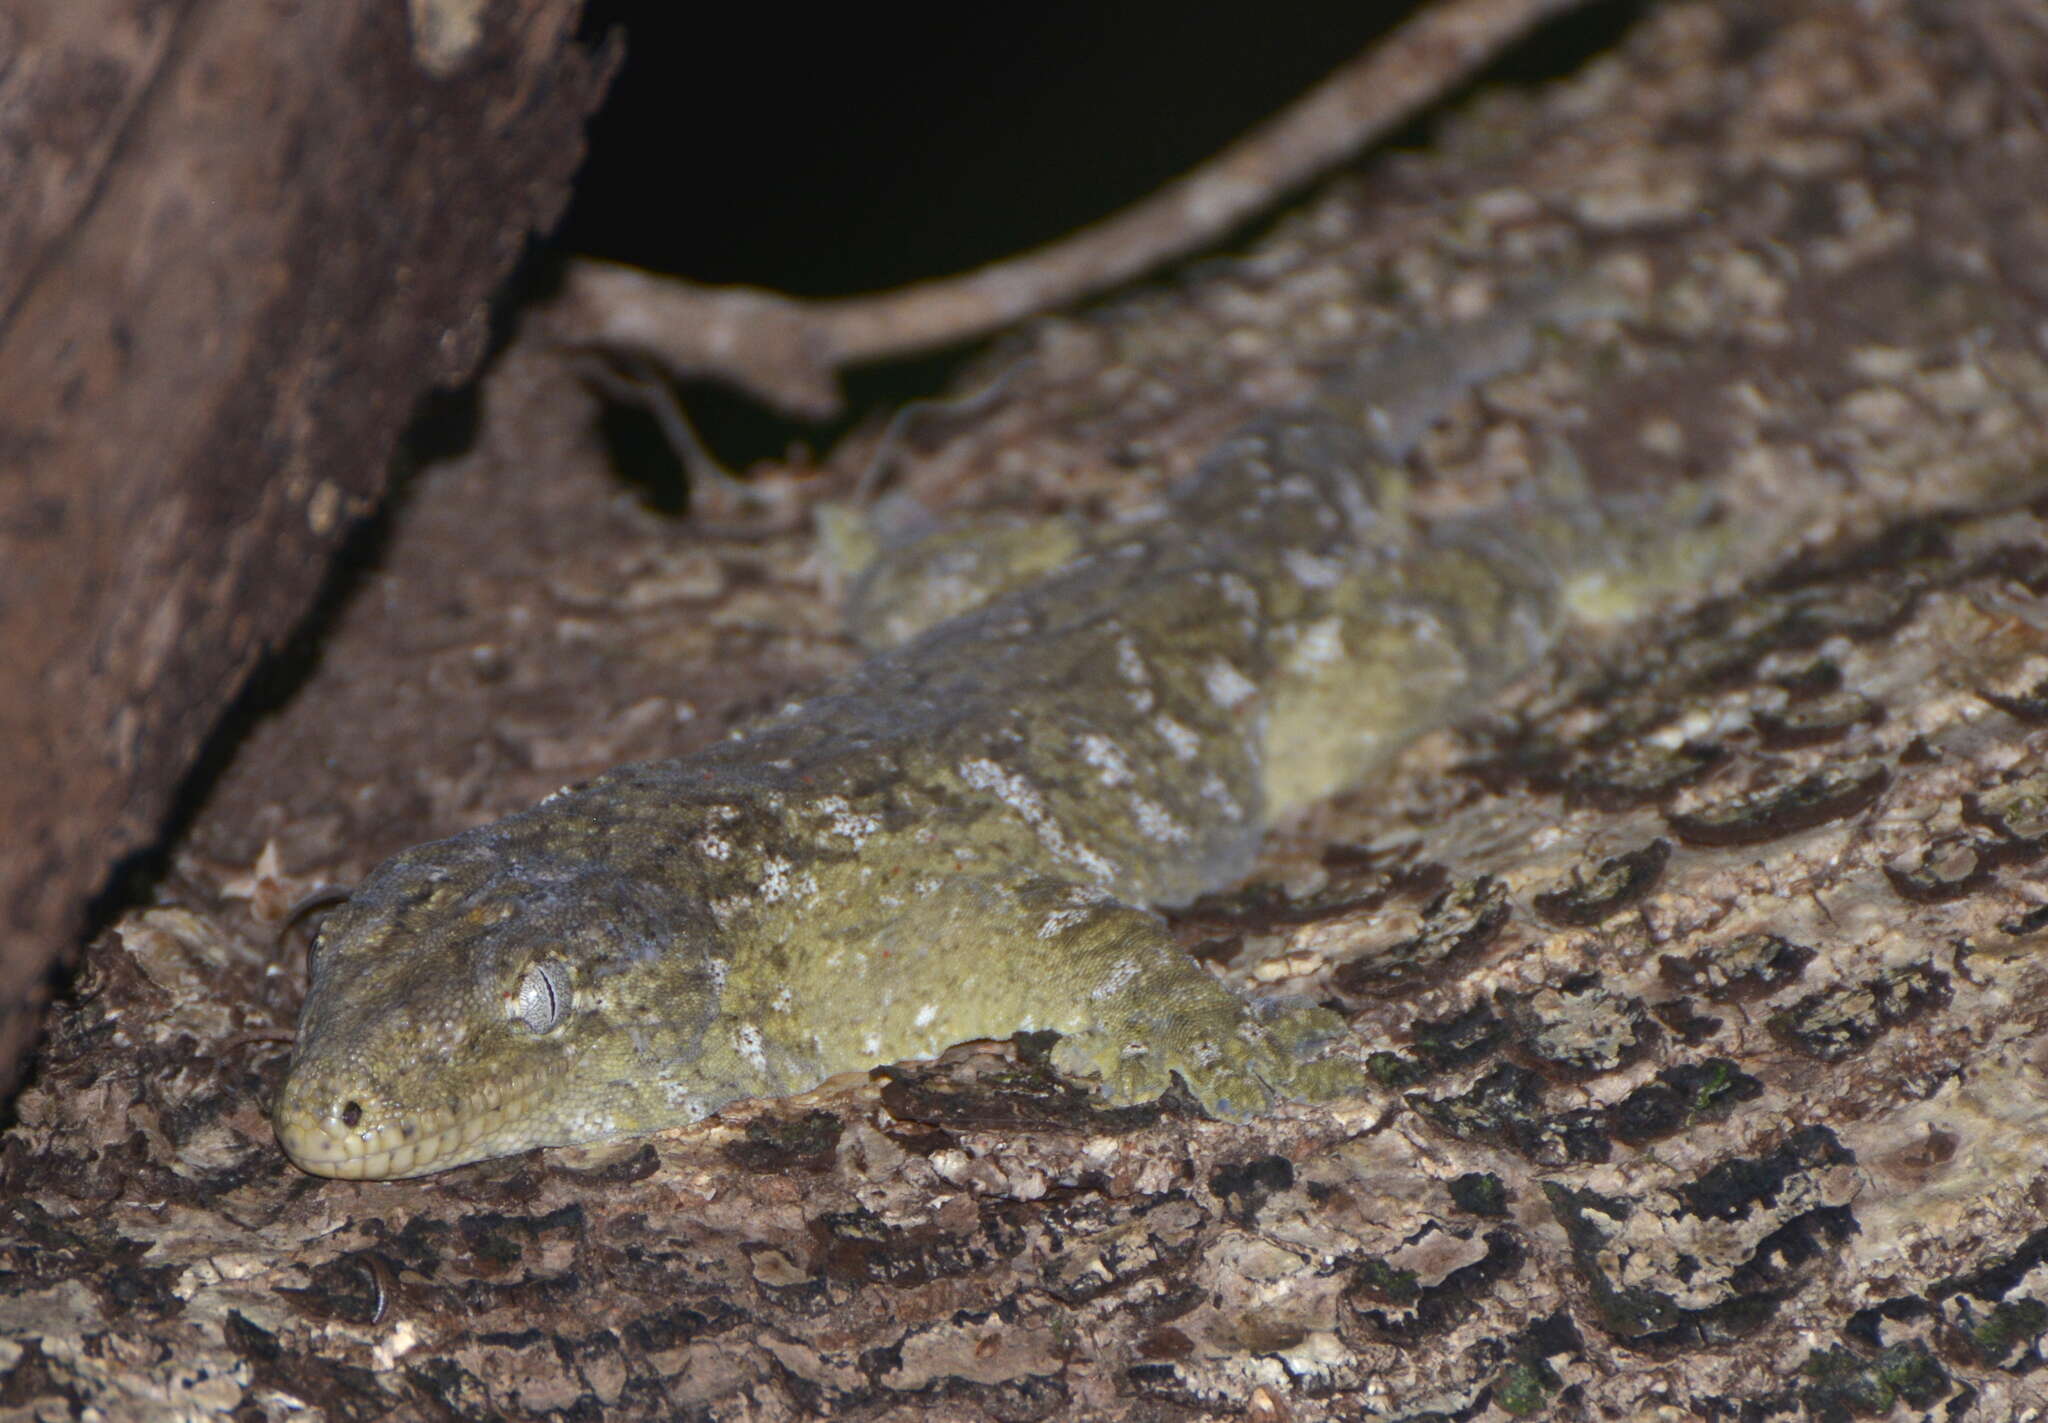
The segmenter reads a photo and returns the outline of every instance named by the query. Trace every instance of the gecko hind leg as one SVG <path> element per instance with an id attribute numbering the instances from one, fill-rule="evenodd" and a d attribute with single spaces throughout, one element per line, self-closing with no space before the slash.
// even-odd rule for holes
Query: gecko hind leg
<path id="1" fill-rule="evenodd" d="M 893 649 L 940 622 L 963 614 L 1049 575 L 1083 552 L 1088 542 L 1084 526 L 1071 518 L 1032 518 L 996 513 L 936 522 L 931 515 L 899 498 L 868 510 L 829 505 L 817 513 L 822 546 L 833 575 L 845 581 L 847 629 L 872 653 Z"/>
<path id="2" fill-rule="evenodd" d="M 1363 1095 L 1366 1081 L 1356 1062 L 1323 1051 L 1349 1035 L 1341 1016 L 1316 1006 L 1262 1008 L 1228 991 L 1180 948 L 1155 916 L 1105 900 L 1089 907 L 1051 936 L 1056 965 L 1051 973 L 1063 990 L 1067 1010 L 1047 1025 L 1063 1032 L 1051 1055 L 1054 1067 L 1072 1075 L 1098 1078 L 1108 1099 L 1123 1104 L 1158 1098 L 1178 1076 L 1204 1109 L 1216 1117 L 1243 1120 L 1285 1099 L 1316 1101 Z"/>

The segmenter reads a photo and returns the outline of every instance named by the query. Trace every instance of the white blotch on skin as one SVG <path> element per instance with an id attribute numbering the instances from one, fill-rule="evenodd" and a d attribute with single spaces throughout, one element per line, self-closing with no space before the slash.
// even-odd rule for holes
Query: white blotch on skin
<path id="1" fill-rule="evenodd" d="M 1203 670 L 1204 684 L 1212 700 L 1224 710 L 1232 710 L 1256 693 L 1257 688 L 1240 670 L 1224 659 L 1216 658 L 1207 663 Z"/>
<path id="2" fill-rule="evenodd" d="M 778 857 L 771 856 L 764 859 L 762 863 L 763 877 L 759 887 L 759 896 L 764 902 L 775 903 L 786 897 L 791 887 L 790 874 L 791 866 L 789 862 Z"/>
<path id="3" fill-rule="evenodd" d="M 1133 794 L 1131 800 L 1133 815 L 1142 833 L 1152 839 L 1167 843 L 1185 843 L 1190 837 L 1190 831 L 1163 807 L 1140 795 Z"/>
<path id="4" fill-rule="evenodd" d="M 772 1004 L 774 1010 L 780 1012 L 788 1012 L 794 1002 L 794 993 L 792 987 L 784 986 L 777 994 Z"/>
<path id="5" fill-rule="evenodd" d="M 1042 941 L 1054 938 L 1090 917 L 1090 909 L 1071 908 L 1051 912 L 1041 923 L 1036 937 Z"/>
<path id="6" fill-rule="evenodd" d="M 1153 723 L 1154 728 L 1167 743 L 1174 755 L 1184 762 L 1195 758 L 1200 748 L 1200 737 L 1192 730 L 1169 716 L 1161 715 Z"/>
<path id="7" fill-rule="evenodd" d="M 695 842 L 696 848 L 708 859 L 720 862 L 728 860 L 732 852 L 732 847 L 729 841 L 715 834 L 707 833 L 697 838 Z"/>
<path id="8" fill-rule="evenodd" d="M 938 1006 L 934 1003 L 926 1003 L 919 1008 L 914 1020 L 914 1026 L 920 1029 L 928 1027 L 938 1016 Z"/>
<path id="9" fill-rule="evenodd" d="M 1337 560 L 1319 557 L 1299 548 L 1288 548 L 1281 557 L 1290 575 L 1305 588 L 1326 589 L 1336 586 L 1344 576 L 1344 566 Z"/>
<path id="10" fill-rule="evenodd" d="M 766 1073 L 767 1065 L 762 1032 L 758 1026 L 751 1024 L 738 1025 L 735 1031 L 736 1046 L 742 1058 L 757 1071 Z"/>
<path id="11" fill-rule="evenodd" d="M 1084 886 L 1072 886 L 1065 894 L 1067 908 L 1052 912 L 1042 922 L 1037 936 L 1041 939 L 1049 939 L 1090 917 L 1094 911 L 1115 902 L 1106 895 Z M 969 985 L 963 982 L 963 989 Z"/>
<path id="12" fill-rule="evenodd" d="M 1095 877 L 1107 881 L 1114 878 L 1114 869 L 1102 856 L 1087 846 L 1072 841 L 1052 817 L 1038 791 L 1020 776 L 1008 772 L 988 758 L 973 758 L 959 764 L 958 773 L 962 781 L 971 788 L 993 794 L 1022 818 L 1052 854 L 1076 864 Z"/>
<path id="13" fill-rule="evenodd" d="M 880 1056 L 882 1049 L 882 1042 L 879 1034 L 871 1031 L 862 1038 L 862 1051 L 871 1056 Z"/>
<path id="14" fill-rule="evenodd" d="M 1236 573 L 1226 572 L 1221 576 L 1219 586 L 1224 599 L 1241 612 L 1257 618 L 1261 610 L 1260 601 L 1256 590 L 1251 583 Z"/>
<path id="15" fill-rule="evenodd" d="M 1200 789 L 1203 795 L 1217 805 L 1230 820 L 1241 820 L 1244 815 L 1242 807 L 1219 776 L 1212 773 L 1204 781 Z"/>
<path id="16" fill-rule="evenodd" d="M 1120 675 L 1131 685 L 1126 695 L 1134 710 L 1141 716 L 1150 713 L 1155 703 L 1155 695 L 1149 685 L 1150 672 L 1136 643 L 1127 633 L 1117 639 L 1116 653 Z"/>
<path id="17" fill-rule="evenodd" d="M 1128 958 L 1119 961 L 1115 966 L 1090 992 L 1090 997 L 1098 1000 L 1114 996 L 1135 980 L 1141 970 L 1137 960 Z"/>
<path id="18" fill-rule="evenodd" d="M 1134 639 L 1128 634 L 1119 635 L 1116 645 L 1119 672 L 1125 680 L 1135 685 L 1142 685 L 1149 682 L 1149 671 Z"/>
<path id="19" fill-rule="evenodd" d="M 1291 660 L 1296 667 L 1315 667 L 1329 665 L 1341 661 L 1345 655 L 1342 637 L 1342 626 L 1339 619 L 1331 617 L 1301 627 Z"/>
<path id="20" fill-rule="evenodd" d="M 1353 531 L 1362 534 L 1379 529 L 1383 522 L 1380 513 L 1357 478 L 1343 478 L 1336 482 L 1337 498 Z"/>
<path id="21" fill-rule="evenodd" d="M 1128 783 L 1132 778 L 1130 766 L 1121 749 L 1107 738 L 1092 732 L 1084 735 L 1081 740 L 1082 755 L 1087 764 L 1097 769 L 1103 785 L 1113 787 Z"/>
<path id="22" fill-rule="evenodd" d="M 834 814 L 829 826 L 830 833 L 849 839 L 857 848 L 880 829 L 880 819 L 874 815 L 846 813 Z"/>

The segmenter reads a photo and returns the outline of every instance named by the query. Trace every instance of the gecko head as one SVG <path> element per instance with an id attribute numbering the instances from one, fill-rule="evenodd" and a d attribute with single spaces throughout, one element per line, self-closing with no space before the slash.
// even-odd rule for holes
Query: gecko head
<path id="1" fill-rule="evenodd" d="M 610 871 L 601 859 L 534 842 L 508 843 L 501 824 L 409 851 L 379 867 L 322 926 L 310 957 L 308 995 L 274 1120 L 280 1144 L 295 1164 L 314 1174 L 361 1179 L 413 1176 L 524 1149 L 614 1138 L 697 1120 L 741 1092 L 693 1088 L 689 1070 L 717 1008 L 723 982 L 716 930 L 697 896 Z"/>

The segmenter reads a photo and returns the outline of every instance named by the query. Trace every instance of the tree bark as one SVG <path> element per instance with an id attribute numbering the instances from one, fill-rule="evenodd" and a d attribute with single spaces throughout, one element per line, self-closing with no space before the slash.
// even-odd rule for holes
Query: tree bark
<path id="1" fill-rule="evenodd" d="M 1540 92 L 1481 95 L 1419 151 L 1380 158 L 1271 229 L 1255 250 L 1107 308 L 1034 324 L 1011 342 L 998 395 L 912 435 L 894 486 L 938 508 L 1107 514 L 1141 507 L 1253 412 L 1307 391 L 1329 364 L 1473 317 L 1500 297 L 1598 276 L 1617 313 L 1544 334 L 1527 362 L 1464 397 L 1415 454 L 1417 518 L 1488 502 L 1569 453 L 1614 497 L 1686 479 L 1834 543 L 1610 635 L 1577 637 L 1472 721 L 1419 742 L 1386 777 L 1274 834 L 1259 889 L 1181 915 L 1186 938 L 1249 993 L 1276 984 L 1344 1007 L 1375 1084 L 1360 1101 L 1221 1124 L 1148 1109 L 1107 1113 L 1030 1061 L 984 1045 L 596 1153 L 537 1151 L 410 1182 L 314 1181 L 281 1160 L 265 1117 L 300 1000 L 304 949 L 276 943 L 286 905 L 409 844 L 503 814 L 614 762 L 691 751 L 849 664 L 798 520 L 744 539 L 658 516 L 622 496 L 590 434 L 589 396 L 519 341 L 487 377 L 476 447 L 420 474 L 376 572 L 338 617 L 301 695 L 245 738 L 154 902 L 98 938 L 0 1148 L 0 1408 L 22 1416 L 500 1419 L 1219 1420 L 2027 1418 L 2048 1408 L 2048 953 L 2048 657 L 2048 504 L 2023 502 L 2048 468 L 2047 38 L 2032 0 L 1727 0 L 1651 5 L 1616 52 Z M 829 481 L 798 469 L 770 474 L 794 505 Z"/>
<path id="2" fill-rule="evenodd" d="M 0 1096 L 32 1034 L 52 964 L 78 941 L 86 907 L 123 857 L 150 845 L 196 752 L 256 664 L 302 617 L 341 538 L 382 493 L 393 442 L 425 389 L 466 377 L 485 346 L 488 301 L 532 232 L 554 220 L 581 155 L 581 124 L 601 93 L 605 67 L 573 42 L 576 0 L 441 3 L 282 7 L 207 0 L 69 0 L 0 11 L 0 564 L 0 1036 Z"/>

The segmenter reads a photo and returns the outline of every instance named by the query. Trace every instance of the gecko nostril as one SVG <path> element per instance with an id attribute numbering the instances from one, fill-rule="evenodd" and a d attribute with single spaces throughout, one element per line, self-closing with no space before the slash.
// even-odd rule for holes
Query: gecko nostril
<path id="1" fill-rule="evenodd" d="M 353 1128 L 359 1124 L 362 1114 L 362 1110 L 358 1102 L 350 1100 L 343 1104 L 339 1119 L 345 1127 Z"/>

